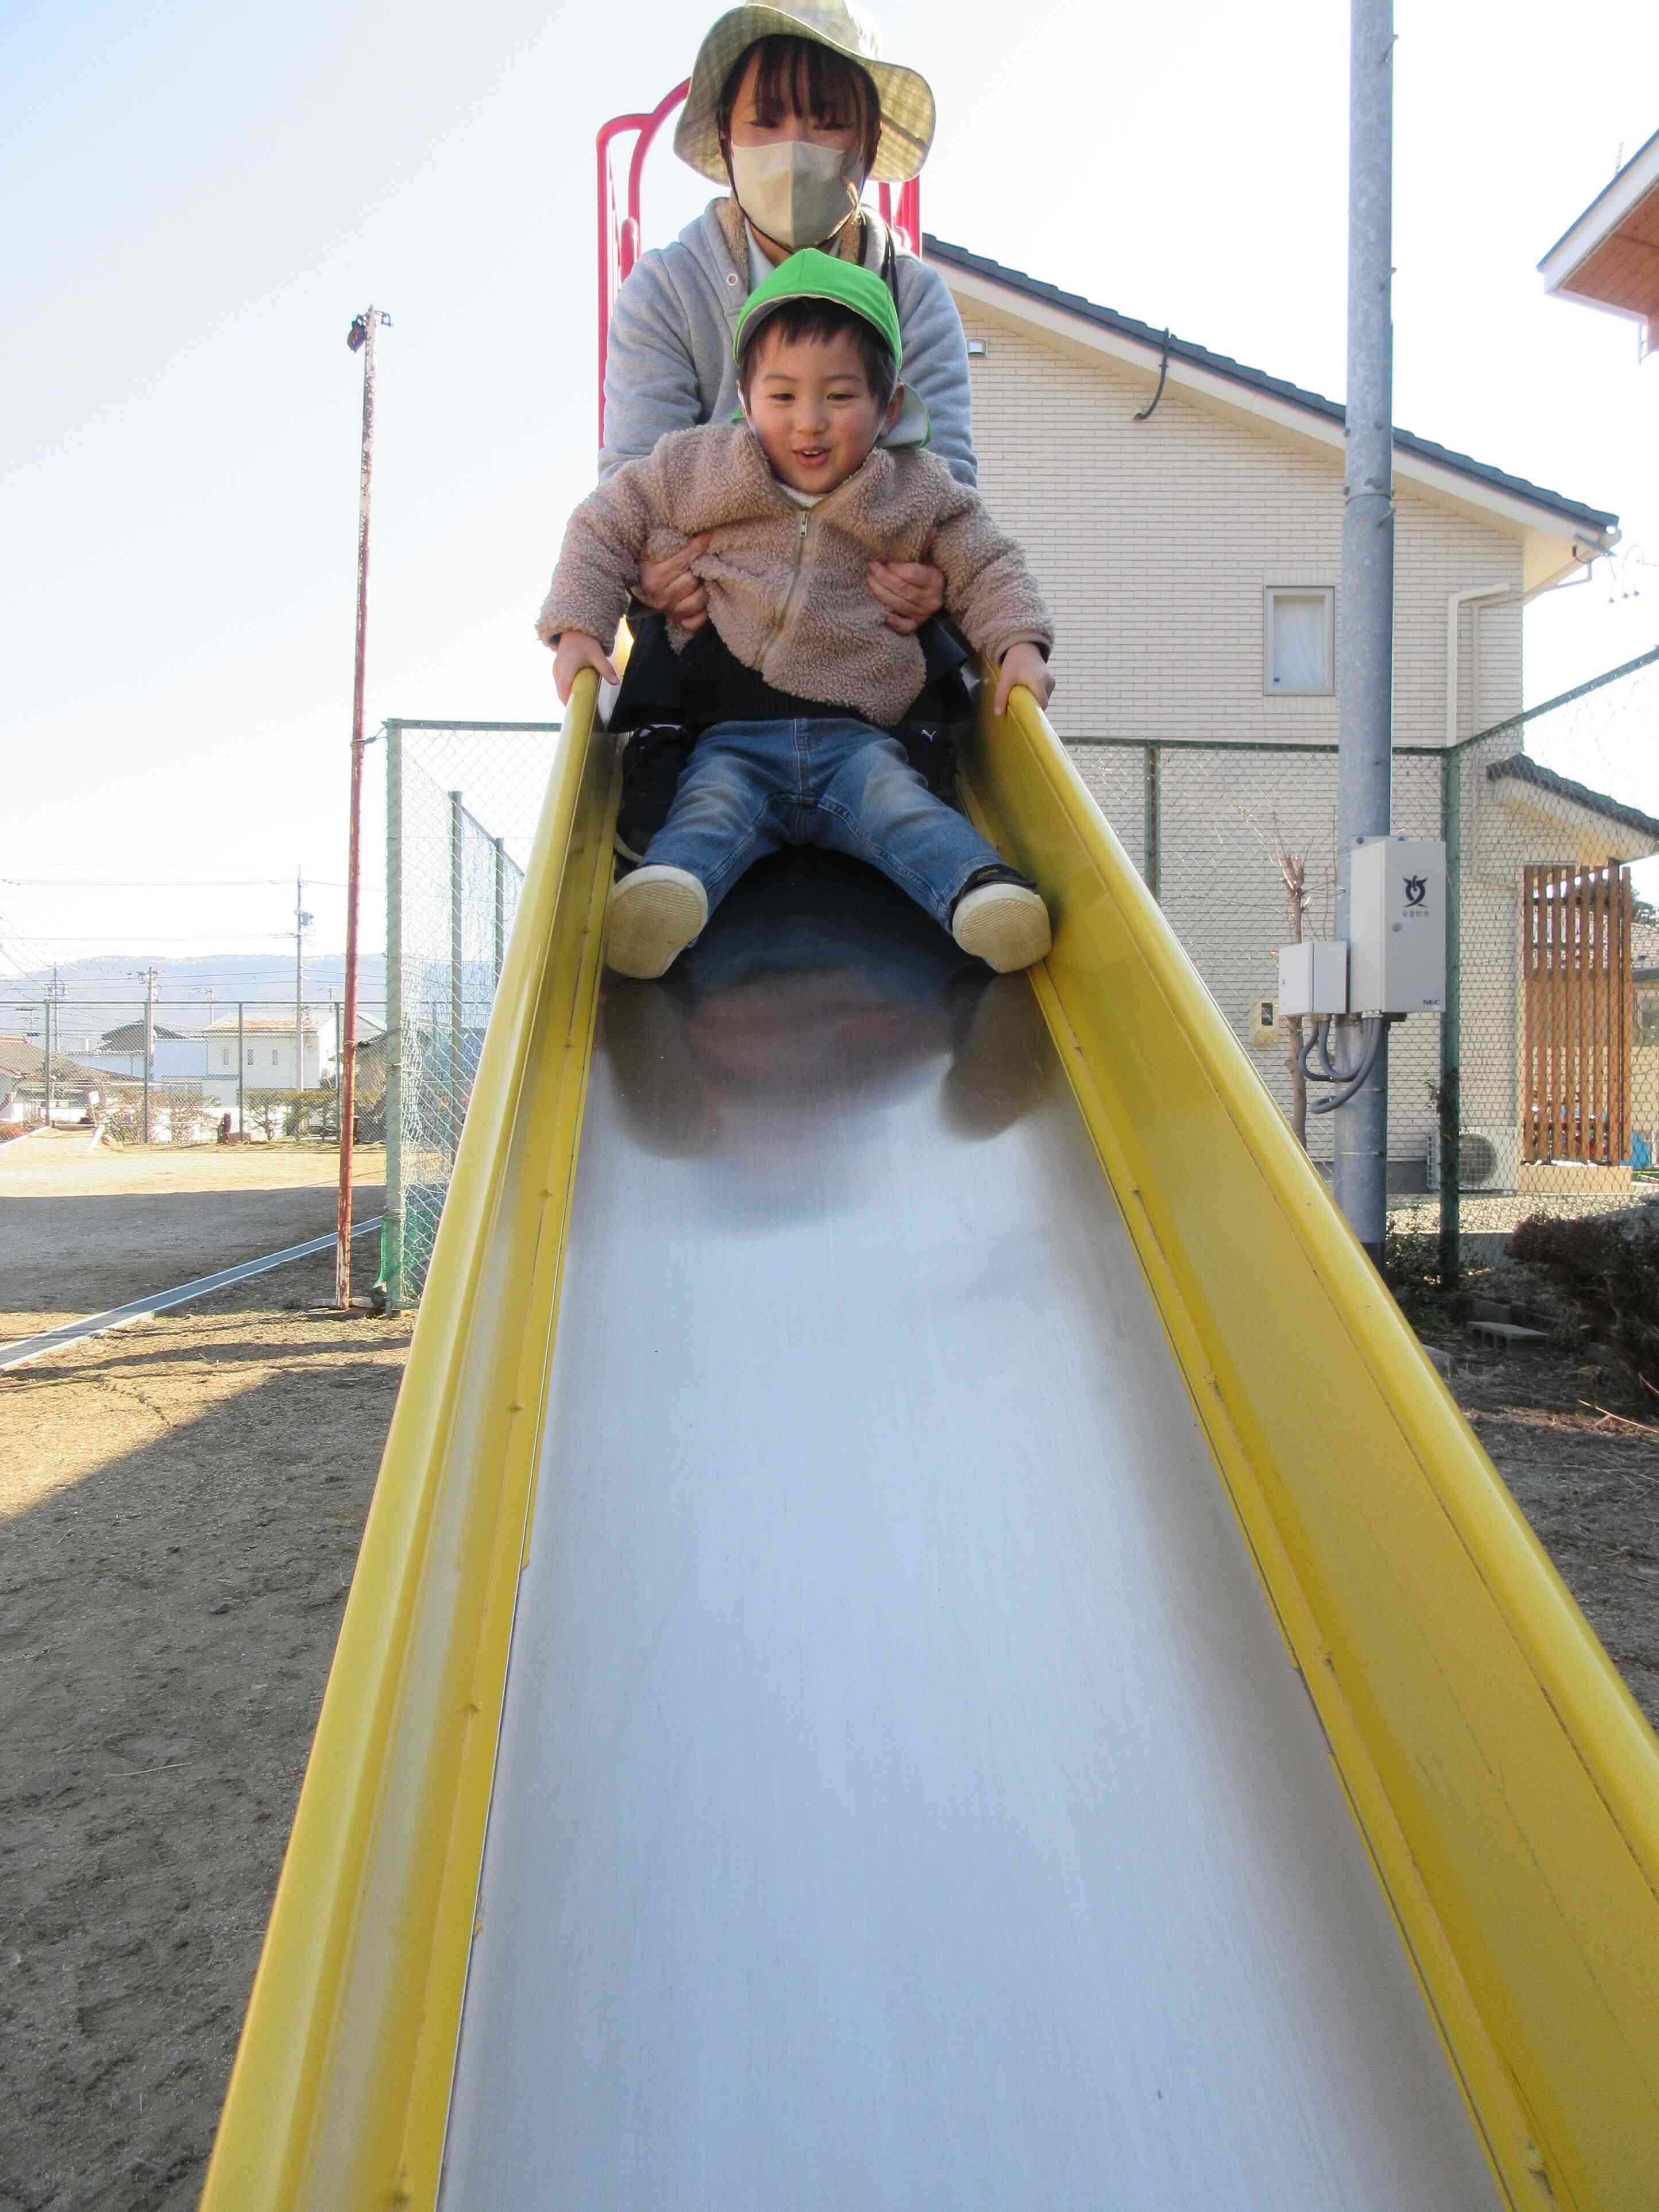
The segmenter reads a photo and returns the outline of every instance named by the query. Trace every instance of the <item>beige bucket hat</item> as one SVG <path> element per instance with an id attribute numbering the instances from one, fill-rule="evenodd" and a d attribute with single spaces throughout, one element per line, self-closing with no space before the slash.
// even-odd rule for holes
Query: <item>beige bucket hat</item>
<path id="1" fill-rule="evenodd" d="M 674 151 L 690 166 L 717 184 L 728 181 L 717 129 L 716 113 L 721 91 L 732 68 L 750 46 L 770 35 L 793 36 L 823 45 L 860 66 L 876 84 L 883 125 L 872 173 L 877 181 L 903 182 L 916 175 L 924 163 L 935 129 L 935 101 L 929 85 L 917 72 L 880 59 L 880 36 L 867 15 L 848 0 L 795 0 L 789 6 L 751 5 L 732 9 L 715 21 L 698 50 L 686 99 L 674 136 Z"/>

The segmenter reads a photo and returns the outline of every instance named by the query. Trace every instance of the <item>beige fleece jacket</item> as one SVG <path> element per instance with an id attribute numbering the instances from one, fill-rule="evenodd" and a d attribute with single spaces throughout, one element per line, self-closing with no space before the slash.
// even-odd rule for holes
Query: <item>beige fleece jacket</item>
<path id="1" fill-rule="evenodd" d="M 925 683 L 922 647 L 890 629 L 866 580 L 869 562 L 930 559 L 945 576 L 945 606 L 973 645 L 995 660 L 1018 641 L 1052 646 L 1053 625 L 1019 546 L 994 524 L 979 495 L 957 483 L 944 463 L 921 449 L 873 449 L 861 467 L 810 509 L 796 506 L 773 477 L 746 424 L 707 424 L 665 435 L 650 455 L 620 468 L 574 512 L 537 631 L 550 645 L 566 629 L 583 630 L 610 648 L 643 558 L 659 559 L 706 532 L 712 542 L 691 566 L 708 588 L 709 616 L 731 653 L 777 690 L 852 710 L 880 727 L 898 722 Z M 687 635 L 671 627 L 671 643 L 683 650 Z"/>

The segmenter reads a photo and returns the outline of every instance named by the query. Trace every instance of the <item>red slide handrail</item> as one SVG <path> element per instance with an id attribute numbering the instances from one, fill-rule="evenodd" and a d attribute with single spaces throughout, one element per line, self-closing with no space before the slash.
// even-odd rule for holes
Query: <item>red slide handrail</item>
<path id="1" fill-rule="evenodd" d="M 607 122 L 598 133 L 598 426 L 600 447 L 605 441 L 605 385 L 610 325 L 618 291 L 637 260 L 640 252 L 642 176 L 645 160 L 663 124 L 687 96 L 689 78 L 674 87 L 652 111 L 623 114 Z M 878 210 L 904 247 L 919 257 L 923 251 L 919 179 L 912 179 L 900 188 L 895 207 L 892 187 L 885 182 L 878 185 Z M 625 212 L 621 212 L 611 156 L 613 141 L 630 131 L 637 133 L 628 170 Z"/>

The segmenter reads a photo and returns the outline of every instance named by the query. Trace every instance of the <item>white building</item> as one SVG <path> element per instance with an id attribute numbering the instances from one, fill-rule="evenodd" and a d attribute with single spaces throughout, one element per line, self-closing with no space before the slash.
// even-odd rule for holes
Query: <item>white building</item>
<path id="1" fill-rule="evenodd" d="M 243 1061 L 240 1078 L 244 1091 L 311 1090 L 320 1088 L 320 1042 L 318 1030 L 308 1012 L 302 1030 L 303 1071 L 296 1085 L 295 1026 L 292 1018 L 263 1013 L 246 1016 L 240 1025 Z M 238 1052 L 239 1024 L 234 1016 L 215 1022 L 204 1033 L 205 1049 L 204 1090 L 223 1105 L 234 1108 L 239 1087 Z"/>
<path id="2" fill-rule="evenodd" d="M 952 292 L 968 337 L 981 487 L 993 511 L 1025 544 L 1056 619 L 1054 726 L 1220 1006 L 1244 1036 L 1276 991 L 1274 950 L 1286 937 L 1286 895 L 1272 848 L 1282 844 L 1334 860 L 1334 760 L 1343 496 L 1343 408 L 1334 401 L 932 237 L 926 252 Z M 1617 540 L 1617 516 L 1407 432 L 1395 430 L 1395 828 L 1407 836 L 1442 836 L 1446 749 L 1491 731 L 1462 757 L 1463 1120 L 1501 1131 L 1510 1158 L 1536 1102 L 1522 1097 L 1522 862 L 1603 866 L 1659 851 L 1659 823 L 1596 793 L 1535 770 L 1516 728 L 1494 729 L 1522 711 L 1522 606 L 1532 597 L 1572 580 Z M 1437 1024 L 1410 1024 L 1392 1054 L 1390 1156 L 1405 1175 L 1424 1173 L 1437 1121 Z M 1335 918 L 1314 870 L 1308 935 L 1334 936 Z M 1280 1104 L 1289 1097 L 1282 1045 L 1258 1062 Z"/>

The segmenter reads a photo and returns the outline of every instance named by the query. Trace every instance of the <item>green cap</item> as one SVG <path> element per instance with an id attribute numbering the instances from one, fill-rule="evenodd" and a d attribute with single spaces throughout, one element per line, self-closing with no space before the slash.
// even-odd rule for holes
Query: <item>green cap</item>
<path id="1" fill-rule="evenodd" d="M 897 312 L 889 289 L 878 275 L 858 264 L 838 259 L 814 247 L 798 251 L 779 264 L 750 295 L 739 318 L 733 342 L 733 362 L 740 362 L 744 341 L 760 319 L 794 300 L 812 299 L 830 301 L 856 314 L 873 327 L 893 356 L 896 373 L 902 367 L 902 349 Z"/>

